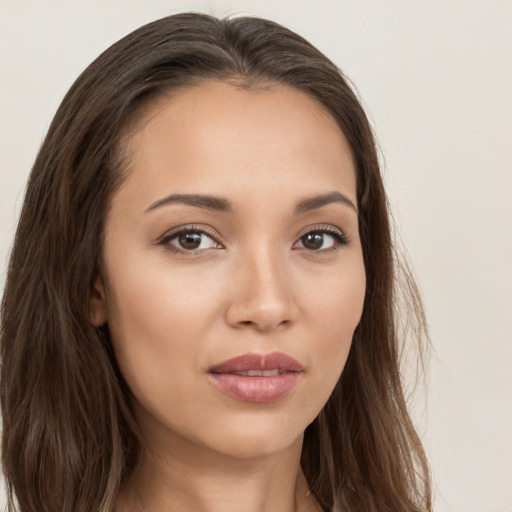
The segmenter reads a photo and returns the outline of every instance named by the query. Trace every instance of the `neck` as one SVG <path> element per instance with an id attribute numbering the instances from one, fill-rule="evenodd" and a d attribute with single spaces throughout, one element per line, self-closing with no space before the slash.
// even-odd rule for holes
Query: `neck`
<path id="1" fill-rule="evenodd" d="M 120 491 L 116 504 L 115 512 L 148 512 L 153 510 L 179 512 L 240 512 L 260 512 L 267 509 L 276 512 L 296 512 L 320 510 L 313 495 L 308 495 L 309 488 L 300 466 L 302 436 L 281 452 L 258 457 L 238 458 L 219 453 L 183 440 L 179 443 L 172 443 L 172 450 L 146 446 L 139 465 L 133 476 Z"/>

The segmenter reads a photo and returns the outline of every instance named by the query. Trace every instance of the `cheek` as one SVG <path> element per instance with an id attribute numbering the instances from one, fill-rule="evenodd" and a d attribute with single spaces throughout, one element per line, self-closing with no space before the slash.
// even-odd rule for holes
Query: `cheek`
<path id="1" fill-rule="evenodd" d="M 197 321 L 207 315 L 209 311 L 215 308 L 215 288 L 211 282 L 211 273 L 205 272 L 199 273 L 169 265 L 165 253 L 158 257 L 148 258 L 146 254 L 125 258 L 111 258 L 108 273 L 109 277 L 108 281 L 107 300 L 109 308 L 109 323 L 119 330 L 118 339 L 129 339 L 135 337 L 144 340 L 157 342 L 165 337 L 168 343 L 171 335 L 197 329 L 202 325 Z"/>
<path id="2" fill-rule="evenodd" d="M 311 365 L 310 382 L 315 384 L 310 388 L 309 398 L 315 397 L 318 409 L 312 412 L 316 415 L 326 402 L 340 377 L 346 362 L 351 346 L 354 331 L 360 320 L 363 308 L 366 284 L 364 266 L 361 258 L 354 258 L 351 265 L 337 273 L 333 273 L 314 288 L 316 292 L 308 294 L 308 304 L 305 310 L 305 318 L 310 327 L 310 343 L 309 352 Z"/>
<path id="3" fill-rule="evenodd" d="M 351 337 L 361 318 L 365 294 L 366 280 L 364 266 L 361 256 L 357 253 L 349 257 L 345 263 L 345 267 L 331 273 L 315 283 L 310 283 L 308 297 L 308 304 L 304 309 L 304 316 L 308 318 L 310 322 L 316 322 L 318 329 L 324 331 L 328 339 L 334 344 L 336 339 L 346 339 L 349 334 Z"/>
<path id="4" fill-rule="evenodd" d="M 205 337 L 207 326 L 215 314 L 212 288 L 203 280 L 192 280 L 190 274 L 170 270 L 157 265 L 133 266 L 125 259 L 122 264 L 111 265 L 108 287 L 109 327 L 117 362 L 126 381 L 136 396 L 144 390 L 159 390 L 163 393 L 172 393 L 178 385 L 187 386 L 193 373 L 189 370 L 200 368 L 201 344 Z"/>

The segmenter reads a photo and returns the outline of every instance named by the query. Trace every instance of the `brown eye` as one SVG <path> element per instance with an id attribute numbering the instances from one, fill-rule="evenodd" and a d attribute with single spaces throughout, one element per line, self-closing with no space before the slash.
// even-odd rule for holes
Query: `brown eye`
<path id="1" fill-rule="evenodd" d="M 203 250 L 214 248 L 218 248 L 219 246 L 215 240 L 208 234 L 202 230 L 186 229 L 162 238 L 161 244 L 176 252 L 189 253 L 199 253 Z"/>
<path id="2" fill-rule="evenodd" d="M 317 250 L 321 248 L 324 242 L 324 234 L 320 233 L 309 233 L 301 238 L 303 245 L 306 249 L 313 250 Z"/>
<path id="3" fill-rule="evenodd" d="M 181 248 L 189 250 L 198 249 L 201 244 L 202 239 L 202 235 L 198 233 L 183 233 L 177 239 L 177 240 Z"/>
<path id="4" fill-rule="evenodd" d="M 296 247 L 300 249 L 305 249 L 310 251 L 321 252 L 332 250 L 336 250 L 340 246 L 346 245 L 348 241 L 343 233 L 329 229 L 324 229 L 322 230 L 314 230 L 307 233 L 299 238 Z"/>

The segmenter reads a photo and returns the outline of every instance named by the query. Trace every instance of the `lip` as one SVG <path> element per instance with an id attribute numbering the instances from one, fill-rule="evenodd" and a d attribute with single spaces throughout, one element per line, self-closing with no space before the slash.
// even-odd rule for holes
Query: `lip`
<path id="1" fill-rule="evenodd" d="M 268 354 L 248 353 L 222 362 L 210 368 L 208 372 L 211 381 L 223 393 L 239 401 L 258 403 L 267 403 L 277 401 L 293 389 L 299 381 L 303 371 L 303 366 L 297 361 L 284 353 L 273 352 Z M 266 371 L 266 375 L 258 374 Z M 251 371 L 253 375 L 246 374 Z"/>

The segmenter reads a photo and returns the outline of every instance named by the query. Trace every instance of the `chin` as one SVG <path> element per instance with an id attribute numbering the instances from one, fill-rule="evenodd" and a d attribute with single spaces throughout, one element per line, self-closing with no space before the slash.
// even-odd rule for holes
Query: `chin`
<path id="1" fill-rule="evenodd" d="M 290 448 L 297 443 L 302 444 L 303 435 L 303 431 L 293 433 L 293 435 L 284 435 L 276 432 L 260 434 L 256 434 L 252 431 L 247 434 L 233 435 L 228 439 L 215 443 L 217 452 L 234 459 L 256 459 L 264 457 L 269 457 L 283 452 Z"/>
<path id="2" fill-rule="evenodd" d="M 212 424 L 203 437 L 203 442 L 219 453 L 235 458 L 243 459 L 263 457 L 283 452 L 296 443 L 301 443 L 305 429 L 310 422 L 309 419 L 281 415 L 276 416 L 275 411 L 271 413 L 261 411 L 259 414 L 240 414 L 231 420 Z"/>

